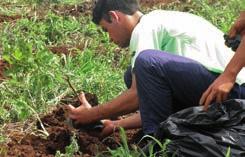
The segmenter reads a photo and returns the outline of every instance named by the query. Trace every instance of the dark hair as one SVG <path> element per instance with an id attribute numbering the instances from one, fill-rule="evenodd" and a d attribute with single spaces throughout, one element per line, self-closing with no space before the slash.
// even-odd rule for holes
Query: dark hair
<path id="1" fill-rule="evenodd" d="M 93 11 L 93 17 L 92 21 L 96 24 L 98 25 L 102 18 L 109 22 L 110 22 L 110 17 L 108 13 L 108 12 L 113 10 L 117 10 L 125 14 L 131 15 L 135 13 L 138 9 L 139 11 L 139 5 L 137 0 L 95 0 L 95 5 Z"/>

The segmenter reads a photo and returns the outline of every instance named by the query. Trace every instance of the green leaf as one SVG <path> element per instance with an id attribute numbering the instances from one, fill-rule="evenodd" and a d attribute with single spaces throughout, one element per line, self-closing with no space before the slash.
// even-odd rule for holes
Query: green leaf
<path id="1" fill-rule="evenodd" d="M 16 60 L 20 61 L 23 57 L 23 56 L 22 52 L 18 49 L 16 49 L 13 54 L 13 56 Z"/>
<path id="2" fill-rule="evenodd" d="M 4 60 L 8 62 L 9 64 L 13 64 L 13 63 L 9 55 L 4 55 L 2 56 Z"/>
<path id="3" fill-rule="evenodd" d="M 230 157 L 231 155 L 231 150 L 229 146 L 225 157 Z"/>

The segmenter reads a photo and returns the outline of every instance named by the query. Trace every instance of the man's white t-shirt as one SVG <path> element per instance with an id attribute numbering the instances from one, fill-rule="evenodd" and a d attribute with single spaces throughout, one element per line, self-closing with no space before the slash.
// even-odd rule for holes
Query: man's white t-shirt
<path id="1" fill-rule="evenodd" d="M 153 49 L 160 50 L 181 56 L 187 57 L 199 62 L 209 70 L 213 72 L 219 73 L 223 72 L 226 66 L 234 54 L 234 52 L 224 44 L 224 40 L 223 35 L 225 34 L 209 22 L 201 17 L 188 13 L 184 12 L 172 11 L 156 10 L 142 16 L 139 23 L 137 24 L 132 33 L 129 47 L 131 52 L 136 53 L 132 59 L 132 69 L 134 66 L 135 60 L 141 51 L 149 49 Z M 245 73 L 244 69 L 238 74 L 236 82 L 240 84 L 245 83 Z"/>

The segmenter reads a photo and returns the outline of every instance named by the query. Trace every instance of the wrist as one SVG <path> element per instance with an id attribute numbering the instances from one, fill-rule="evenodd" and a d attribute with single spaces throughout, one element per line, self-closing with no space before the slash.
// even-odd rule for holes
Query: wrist
<path id="1" fill-rule="evenodd" d="M 236 77 L 239 71 L 238 72 L 235 70 L 225 70 L 223 74 L 222 74 L 224 77 L 229 79 L 230 80 L 235 81 L 236 79 Z"/>
<path id="2" fill-rule="evenodd" d="M 103 114 L 102 114 L 100 106 L 95 106 L 97 107 L 90 108 L 95 112 L 91 112 L 92 115 L 93 113 L 93 117 L 94 121 L 96 121 L 100 120 L 105 119 L 103 116 Z"/>

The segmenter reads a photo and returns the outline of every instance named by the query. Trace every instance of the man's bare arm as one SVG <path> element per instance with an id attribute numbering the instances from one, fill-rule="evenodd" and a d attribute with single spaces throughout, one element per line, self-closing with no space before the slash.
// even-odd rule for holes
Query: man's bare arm
<path id="1" fill-rule="evenodd" d="M 128 129 L 134 129 L 141 128 L 142 124 L 141 119 L 139 111 L 138 113 L 136 113 L 124 119 L 116 120 L 117 121 L 105 120 L 103 121 L 104 127 L 101 133 L 102 138 L 103 137 L 107 136 L 111 134 L 115 131 L 116 131 L 121 127 L 127 130 Z"/>
<path id="2" fill-rule="evenodd" d="M 139 105 L 137 94 L 136 83 L 135 76 L 133 75 L 131 88 L 125 91 L 117 97 L 114 99 L 106 103 L 99 105 L 95 107 L 86 107 L 89 106 L 89 105 L 87 101 L 83 99 L 82 97 L 83 101 L 82 105 L 76 108 L 69 106 L 69 116 L 73 119 L 80 123 L 85 124 L 100 120 L 118 116 L 132 112 L 137 110 L 138 108 L 138 103 Z M 84 104 L 88 104 L 88 105 L 84 105 Z"/>
<path id="3" fill-rule="evenodd" d="M 242 12 L 239 18 L 232 27 L 229 33 L 230 36 L 233 36 L 237 34 L 237 33 L 241 35 L 242 37 L 240 44 L 236 51 L 236 52 L 226 67 L 224 71 L 209 87 L 203 94 L 201 98 L 199 103 L 203 105 L 204 105 L 204 110 L 207 110 L 209 104 L 213 101 L 220 103 L 221 102 L 227 99 L 229 93 L 233 87 L 236 80 L 236 78 L 241 69 L 245 66 L 245 12 Z"/>

